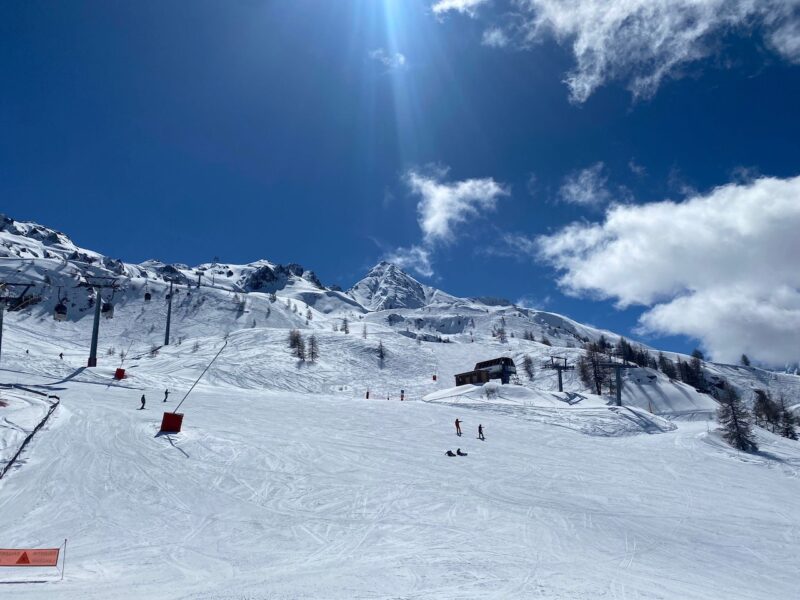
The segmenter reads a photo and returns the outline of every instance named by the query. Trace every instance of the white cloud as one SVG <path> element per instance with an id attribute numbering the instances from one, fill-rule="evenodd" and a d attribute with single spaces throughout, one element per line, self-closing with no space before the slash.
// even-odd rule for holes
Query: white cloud
<path id="1" fill-rule="evenodd" d="M 405 55 L 399 52 L 391 53 L 382 48 L 378 48 L 369 52 L 369 57 L 374 60 L 381 62 L 388 70 L 398 70 L 407 67 L 407 61 Z"/>
<path id="2" fill-rule="evenodd" d="M 800 0 L 510 0 L 514 8 L 504 15 L 505 25 L 502 34 L 520 46 L 529 46 L 551 37 L 571 49 L 576 65 L 566 76 L 571 100 L 578 103 L 586 101 L 597 88 L 612 80 L 622 81 L 635 97 L 647 98 L 654 94 L 665 78 L 679 76 L 683 67 L 718 51 L 722 38 L 733 31 L 748 35 L 759 33 L 770 49 L 786 60 L 800 64 Z M 455 10 L 475 16 L 475 7 L 483 2 L 472 0 L 442 0 L 433 5 L 435 14 Z"/>
<path id="3" fill-rule="evenodd" d="M 509 193 L 504 187 L 491 178 L 473 179 L 451 182 L 443 182 L 448 170 L 439 168 L 424 173 L 418 170 L 410 170 L 405 174 L 404 179 L 410 190 L 419 200 L 417 205 L 418 221 L 423 237 L 421 243 L 406 247 L 400 247 L 385 255 L 386 260 L 402 268 L 412 269 L 422 276 L 430 277 L 434 274 L 432 258 L 438 246 L 454 242 L 458 235 L 458 226 L 486 211 L 494 210 L 498 198 Z"/>
<path id="4" fill-rule="evenodd" d="M 495 48 L 502 48 L 508 46 L 510 39 L 503 29 L 495 26 L 484 31 L 482 37 L 482 43 L 483 45 Z"/>
<path id="5" fill-rule="evenodd" d="M 559 196 L 563 202 L 585 206 L 594 206 L 608 203 L 613 198 L 607 187 L 608 180 L 604 173 L 604 162 L 598 162 L 588 168 L 570 173 L 564 180 L 559 191 Z"/>
<path id="6" fill-rule="evenodd" d="M 477 9 L 480 5 L 484 4 L 489 0 L 437 0 L 432 6 L 432 10 L 435 14 L 440 15 L 452 11 L 470 15 L 475 17 Z"/>
<path id="7" fill-rule="evenodd" d="M 384 257 L 388 262 L 392 263 L 405 270 L 411 269 L 425 277 L 431 277 L 434 273 L 431 260 L 431 252 L 429 249 L 415 245 L 407 248 L 398 248 L 388 254 Z"/>
<path id="8" fill-rule="evenodd" d="M 441 182 L 442 172 L 427 175 L 411 169 L 406 175 L 406 182 L 413 193 L 421 198 L 418 204 L 418 221 L 426 243 L 431 244 L 437 242 L 451 242 L 455 237 L 454 227 L 483 212 L 493 210 L 499 197 L 507 195 L 508 191 L 492 178 L 472 179 L 453 182 Z"/>
<path id="9" fill-rule="evenodd" d="M 744 352 L 772 365 L 800 360 L 800 270 L 800 177 L 789 179 L 761 178 L 746 184 L 731 184 L 680 202 L 666 201 L 641 205 L 617 205 L 608 209 L 602 224 L 573 223 L 555 234 L 537 238 L 539 255 L 562 272 L 558 283 L 568 293 L 616 300 L 621 307 L 637 304 L 650 307 L 641 318 L 642 329 L 657 334 L 681 334 L 699 338 L 716 360 L 733 362 Z"/>

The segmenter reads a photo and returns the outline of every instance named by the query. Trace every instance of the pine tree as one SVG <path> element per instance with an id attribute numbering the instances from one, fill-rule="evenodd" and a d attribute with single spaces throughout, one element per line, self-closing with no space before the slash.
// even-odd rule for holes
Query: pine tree
<path id="1" fill-rule="evenodd" d="M 367 326 L 365 322 L 362 327 L 362 338 L 365 339 L 367 338 Z"/>
<path id="2" fill-rule="evenodd" d="M 297 346 L 295 349 L 295 356 L 301 361 L 305 362 L 306 358 L 306 347 L 304 342 L 301 337 Z"/>
<path id="3" fill-rule="evenodd" d="M 530 356 L 526 354 L 523 359 L 523 369 L 528 377 L 528 379 L 532 381 L 534 378 L 535 370 L 533 361 Z"/>
<path id="4" fill-rule="evenodd" d="M 544 336 L 543 335 L 541 342 L 544 345 L 548 346 L 552 346 L 552 344 L 548 338 Z"/>
<path id="5" fill-rule="evenodd" d="M 386 353 L 384 347 L 381 340 L 379 343 L 377 350 L 377 356 L 382 364 L 385 359 Z"/>
<path id="6" fill-rule="evenodd" d="M 704 387 L 704 380 L 702 364 L 704 357 L 703 353 L 700 350 L 696 349 L 692 352 L 692 357 L 689 364 L 692 374 L 693 381 L 692 385 L 697 388 L 701 388 Z"/>
<path id="7" fill-rule="evenodd" d="M 316 336 L 312 334 L 308 339 L 308 358 L 312 363 L 316 361 L 319 356 L 319 351 L 318 344 Z"/>
<path id="8" fill-rule="evenodd" d="M 742 354 L 740 361 L 743 366 L 748 367 L 751 365 L 749 357 L 745 354 Z"/>
<path id="9" fill-rule="evenodd" d="M 754 420 L 756 425 L 769 430 L 775 433 L 780 426 L 781 420 L 781 413 L 780 406 L 772 400 L 769 392 L 760 389 L 755 391 L 755 399 L 753 405 Z"/>
<path id="10" fill-rule="evenodd" d="M 778 403 L 779 407 L 780 421 L 778 432 L 781 436 L 794 440 L 798 440 L 798 436 L 795 428 L 798 423 L 797 419 L 787 406 L 783 397 L 781 395 Z"/>
<path id="11" fill-rule="evenodd" d="M 724 393 L 718 413 L 718 420 L 721 426 L 722 437 L 732 446 L 743 451 L 756 451 L 758 447 L 753 436 L 751 424 L 752 416 L 736 391 L 732 387 L 728 386 Z"/>
<path id="12" fill-rule="evenodd" d="M 664 356 L 663 353 L 659 353 L 658 360 L 658 367 L 668 378 L 673 379 L 677 379 L 677 371 L 673 362 L 669 359 Z"/>
<path id="13" fill-rule="evenodd" d="M 346 317 L 342 319 L 342 322 L 341 331 L 346 334 L 349 334 L 349 322 L 347 318 Z"/>

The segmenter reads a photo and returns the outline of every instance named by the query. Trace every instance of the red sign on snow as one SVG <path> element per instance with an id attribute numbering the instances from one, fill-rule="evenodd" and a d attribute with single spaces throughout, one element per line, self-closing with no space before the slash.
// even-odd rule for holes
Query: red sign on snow
<path id="1" fill-rule="evenodd" d="M 30 566 L 34 567 L 57 566 L 60 548 L 53 549 L 0 549 L 0 567 L 23 567 Z"/>

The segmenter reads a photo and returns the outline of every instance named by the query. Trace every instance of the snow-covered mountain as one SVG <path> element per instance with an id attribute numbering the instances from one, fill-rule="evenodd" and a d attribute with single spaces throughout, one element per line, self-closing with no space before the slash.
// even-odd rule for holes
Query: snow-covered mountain
<path id="1" fill-rule="evenodd" d="M 362 323 L 360 328 L 394 333 L 401 343 L 468 343 L 469 352 L 456 353 L 464 358 L 446 367 L 453 372 L 468 370 L 476 360 L 506 353 L 521 361 L 525 354 L 535 356 L 542 365 L 552 356 L 566 356 L 576 360 L 586 342 L 604 338 L 613 344 L 621 337 L 612 332 L 588 326 L 556 313 L 523 308 L 501 300 L 489 298 L 459 298 L 417 280 L 389 262 L 380 262 L 346 292 L 324 285 L 311 270 L 297 264 L 282 265 L 263 259 L 242 265 L 214 262 L 192 266 L 149 260 L 136 265 L 78 246 L 65 234 L 35 223 L 20 222 L 3 215 L 0 219 L 0 277 L 7 283 L 32 283 L 31 287 L 9 287 L 5 295 L 19 295 L 24 302 L 9 304 L 17 321 L 42 334 L 63 339 L 65 324 L 56 324 L 51 316 L 56 305 L 62 303 L 68 307 L 68 321 L 76 333 L 89 329 L 97 292 L 85 284 L 97 275 L 114 276 L 119 287 L 101 292 L 101 301 L 115 306 L 115 318 L 103 325 L 103 339 L 143 352 L 162 342 L 169 282 L 176 284 L 173 301 L 173 335 L 176 339 L 228 335 L 240 329 L 275 330 L 298 328 L 313 331 L 337 329 L 343 319 Z M 800 379 L 756 369 L 709 364 L 709 372 L 717 378 L 730 380 L 747 392 L 761 388 L 792 389 Z M 496 346 L 501 329 L 509 340 Z M 579 380 L 573 377 L 574 390 L 582 389 Z"/>
<path id="2" fill-rule="evenodd" d="M 383 261 L 373 267 L 364 278 L 354 285 L 347 293 L 359 302 L 364 307 L 374 311 L 393 309 L 417 309 L 433 304 L 451 304 L 455 302 L 456 298 L 435 288 L 422 284 L 393 264 Z"/>

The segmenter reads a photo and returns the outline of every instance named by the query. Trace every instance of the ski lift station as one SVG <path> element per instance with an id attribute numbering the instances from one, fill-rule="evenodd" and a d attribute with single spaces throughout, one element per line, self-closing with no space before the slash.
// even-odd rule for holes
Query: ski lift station
<path id="1" fill-rule="evenodd" d="M 494 359 L 477 363 L 472 371 L 458 374 L 455 374 L 456 386 L 471 384 L 482 384 L 487 382 L 492 379 L 500 379 L 502 384 L 509 384 L 511 376 L 516 374 L 516 368 L 513 360 L 509 357 L 500 357 Z"/>

